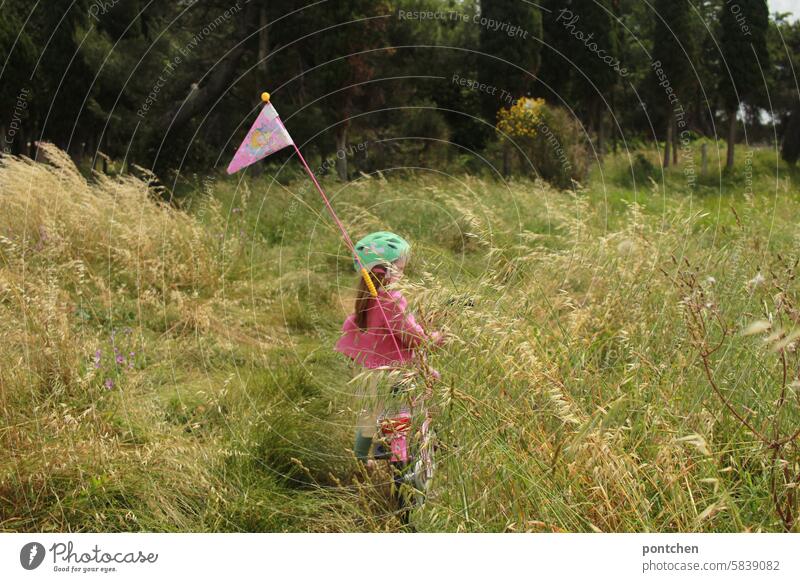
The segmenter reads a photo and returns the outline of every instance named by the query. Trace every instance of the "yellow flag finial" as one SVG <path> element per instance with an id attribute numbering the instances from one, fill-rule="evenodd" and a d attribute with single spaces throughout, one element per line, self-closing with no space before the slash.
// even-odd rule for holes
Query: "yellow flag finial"
<path id="1" fill-rule="evenodd" d="M 261 97 L 261 99 L 265 104 L 270 102 L 270 93 L 266 92 L 262 92 Z"/>

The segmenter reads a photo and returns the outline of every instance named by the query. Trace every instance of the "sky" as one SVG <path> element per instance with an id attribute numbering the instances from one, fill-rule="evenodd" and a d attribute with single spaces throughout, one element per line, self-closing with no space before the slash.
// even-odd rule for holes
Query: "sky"
<path id="1" fill-rule="evenodd" d="M 791 20 L 797 20 L 800 16 L 800 0 L 768 0 L 769 9 L 770 13 L 777 12 L 792 12 L 793 14 Z"/>

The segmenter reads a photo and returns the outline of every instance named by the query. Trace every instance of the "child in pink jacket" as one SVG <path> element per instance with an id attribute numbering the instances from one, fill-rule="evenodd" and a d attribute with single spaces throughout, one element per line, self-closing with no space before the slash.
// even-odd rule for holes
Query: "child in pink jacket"
<path id="1" fill-rule="evenodd" d="M 385 288 L 401 277 L 410 253 L 410 245 L 398 235 L 383 231 L 370 234 L 356 243 L 355 248 L 358 259 L 355 263 L 356 270 L 367 269 L 373 285 L 377 292 L 377 297 L 373 297 L 365 280 L 361 279 L 356 297 L 354 313 L 347 317 L 342 327 L 343 334 L 334 348 L 349 357 L 359 368 L 370 370 L 360 391 L 361 403 L 354 447 L 355 456 L 366 463 L 377 426 L 377 419 L 383 408 L 389 381 L 388 372 L 413 361 L 417 349 L 428 343 L 441 343 L 442 337 L 439 332 L 427 333 L 408 310 L 407 302 L 399 291 Z"/>

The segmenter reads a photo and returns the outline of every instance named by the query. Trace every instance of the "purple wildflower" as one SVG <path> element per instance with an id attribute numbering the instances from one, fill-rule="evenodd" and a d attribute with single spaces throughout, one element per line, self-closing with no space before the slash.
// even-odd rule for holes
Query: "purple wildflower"
<path id="1" fill-rule="evenodd" d="M 100 349 L 98 349 L 94 354 L 94 365 L 95 369 L 96 369 L 100 368 L 100 364 L 102 355 L 102 353 Z"/>
<path id="2" fill-rule="evenodd" d="M 125 363 L 125 360 L 121 353 L 117 353 L 116 357 L 115 359 L 117 364 L 121 365 Z"/>
<path id="3" fill-rule="evenodd" d="M 113 388 L 114 387 L 114 383 L 112 379 L 108 378 L 107 378 L 104 383 L 105 388 L 109 390 Z"/>

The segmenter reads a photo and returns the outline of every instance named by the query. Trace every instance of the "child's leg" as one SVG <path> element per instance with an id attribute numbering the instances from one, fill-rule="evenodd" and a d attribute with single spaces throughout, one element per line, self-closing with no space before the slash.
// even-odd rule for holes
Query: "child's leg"
<path id="1" fill-rule="evenodd" d="M 364 461 L 368 460 L 371 444 L 376 432 L 378 416 L 382 410 L 382 400 L 377 393 L 384 374 L 377 371 L 365 373 L 361 379 L 357 393 L 358 414 L 354 447 L 354 453 L 359 460 Z"/>
<path id="2" fill-rule="evenodd" d="M 354 453 L 357 459 L 362 462 L 366 462 L 369 458 L 369 454 L 372 443 L 372 436 L 367 437 L 363 435 L 360 429 L 356 429 L 354 448 L 353 446 Z"/>

